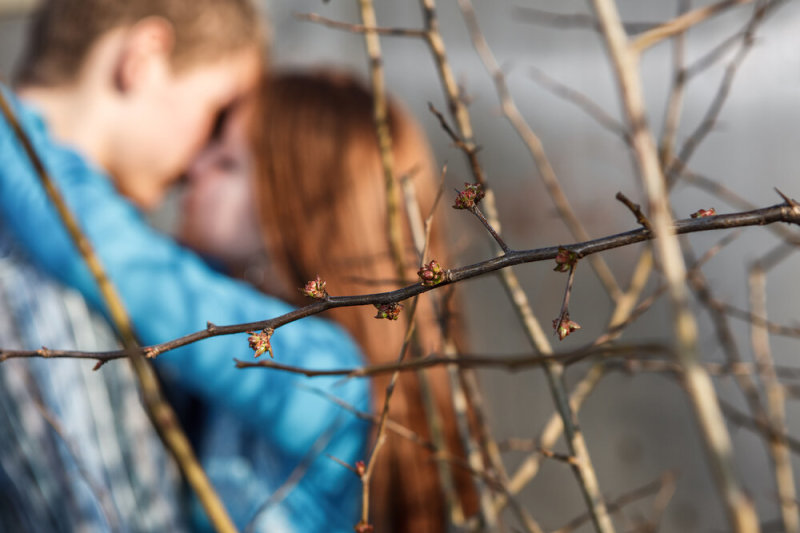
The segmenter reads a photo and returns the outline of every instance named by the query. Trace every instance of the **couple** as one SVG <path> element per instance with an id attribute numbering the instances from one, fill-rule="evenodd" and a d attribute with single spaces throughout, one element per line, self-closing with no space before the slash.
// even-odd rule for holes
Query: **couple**
<path id="1" fill-rule="evenodd" d="M 203 328 L 206 321 L 227 324 L 258 320 L 287 312 L 297 300 L 296 289 L 319 272 L 336 294 L 368 292 L 353 280 L 389 278 L 381 223 L 382 189 L 367 92 L 345 76 L 281 76 L 260 84 L 260 104 L 251 108 L 244 102 L 261 80 L 261 35 L 254 10 L 245 0 L 169 0 L 121 3 L 111 0 L 56 0 L 43 3 L 32 27 L 15 94 L 2 89 L 123 298 L 141 342 L 155 344 Z M 202 517 L 187 520 L 176 474 L 139 405 L 128 367 L 112 362 L 93 374 L 81 361 L 25 360 L 0 363 L 0 527 L 10 531 L 70 531 L 77 530 L 172 531 L 201 528 Z M 231 360 L 247 353 L 246 338 L 217 337 L 163 355 L 155 361 L 166 383 L 195 397 L 202 404 L 203 420 L 188 427 L 211 478 L 240 527 L 287 478 L 323 434 L 330 440 L 286 499 L 260 513 L 255 525 L 269 531 L 348 531 L 354 526 L 360 505 L 360 480 L 324 455 L 330 454 L 350 464 L 365 457 L 370 429 L 363 421 L 307 387 L 318 388 L 365 412 L 383 396 L 380 384 L 371 392 L 367 381 L 305 380 L 265 370 L 236 371 Z M 104 309 L 96 287 L 37 182 L 31 166 L 7 122 L 0 123 L 0 341 L 1 347 L 109 349 L 111 336 L 91 309 Z M 400 343 L 390 346 L 386 339 L 401 334 L 402 325 L 373 322 L 367 309 L 345 309 L 330 315 L 341 327 L 313 317 L 280 329 L 273 336 L 273 349 L 282 362 L 316 369 L 362 365 L 360 350 L 340 328 L 350 331 L 370 361 L 395 357 Z M 375 479 L 376 521 L 401 530 L 439 531 L 444 520 L 435 467 L 427 454 L 406 441 L 394 440 Z M 242 260 L 261 242 L 266 243 L 266 290 L 283 301 L 218 273 L 194 254 L 146 226 L 139 209 L 153 208 L 213 132 L 216 136 L 192 166 L 180 238 L 236 275 L 248 271 Z M 421 167 L 420 189 L 430 190 L 425 142 L 406 115 L 395 108 L 392 121 L 398 172 Z M 414 380 L 408 377 L 398 421 L 425 432 Z M 226 228 L 228 203 L 243 221 Z M 435 350 L 436 335 L 422 334 L 424 350 Z"/>

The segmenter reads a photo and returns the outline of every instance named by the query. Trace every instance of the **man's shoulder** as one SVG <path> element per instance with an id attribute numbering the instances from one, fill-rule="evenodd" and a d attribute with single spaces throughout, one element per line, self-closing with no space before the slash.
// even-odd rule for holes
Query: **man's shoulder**
<path id="1" fill-rule="evenodd" d="M 80 182 L 93 181 L 100 183 L 108 183 L 106 175 L 90 163 L 87 159 L 74 149 L 58 141 L 53 137 L 43 114 L 32 104 L 23 100 L 8 87 L 0 83 L 0 88 L 13 115 L 11 120 L 15 120 L 27 137 L 36 153 L 50 174 L 64 186 L 76 180 Z M 30 157 L 8 117 L 4 116 L 0 119 L 0 160 L 4 162 L 0 169 L 0 175 L 21 174 L 32 174 L 34 170 Z"/>

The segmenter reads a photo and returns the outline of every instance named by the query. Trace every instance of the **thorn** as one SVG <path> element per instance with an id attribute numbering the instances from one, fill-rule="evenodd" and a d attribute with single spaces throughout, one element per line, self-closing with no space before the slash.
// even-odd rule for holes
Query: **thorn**
<path id="1" fill-rule="evenodd" d="M 795 200 L 789 197 L 782 192 L 776 187 L 774 189 L 778 195 L 780 195 L 787 205 L 796 211 L 800 211 L 800 204 Z"/>

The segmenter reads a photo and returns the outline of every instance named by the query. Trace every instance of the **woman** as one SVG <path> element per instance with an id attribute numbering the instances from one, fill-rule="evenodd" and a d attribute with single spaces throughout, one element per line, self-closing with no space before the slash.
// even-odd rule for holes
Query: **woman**
<path id="1" fill-rule="evenodd" d="M 245 140 L 247 133 L 245 113 L 230 117 L 220 139 L 190 171 L 181 235 L 184 241 L 234 273 L 299 306 L 309 302 L 297 289 L 320 275 L 331 294 L 342 295 L 388 291 L 415 281 L 420 259 L 410 236 L 408 218 L 402 213 L 404 260 L 402 281 L 388 239 L 386 189 L 372 115 L 372 94 L 353 78 L 342 74 L 318 73 L 313 75 L 289 74 L 274 77 L 266 83 L 252 133 L 254 158 L 248 158 Z M 372 482 L 371 516 L 377 531 L 435 532 L 444 530 L 446 509 L 437 466 L 430 451 L 391 432 L 380 454 Z M 416 189 L 422 214 L 430 211 L 436 191 L 433 163 L 424 134 L 406 111 L 390 101 L 388 117 L 392 139 L 395 177 L 410 180 Z M 374 308 L 337 308 L 327 314 L 352 334 L 372 364 L 397 360 L 406 330 L 407 309 L 399 322 L 374 319 Z M 391 401 L 390 418 L 431 440 L 419 377 L 411 373 L 402 373 Z M 416 341 L 409 356 L 414 358 L 441 351 L 443 335 L 433 306 L 442 307 L 438 290 L 419 299 Z M 463 457 L 450 401 L 447 375 L 443 369 L 427 371 L 425 377 L 443 424 L 449 455 Z M 463 505 L 475 507 L 469 477 L 460 467 L 451 465 Z M 374 379 L 376 413 L 382 409 L 389 376 Z M 432 233 L 430 256 L 447 265 L 438 231 Z"/>

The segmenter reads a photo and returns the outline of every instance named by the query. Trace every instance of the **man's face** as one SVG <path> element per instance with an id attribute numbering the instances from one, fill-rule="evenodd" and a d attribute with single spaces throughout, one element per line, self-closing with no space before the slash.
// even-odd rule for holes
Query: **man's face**
<path id="1" fill-rule="evenodd" d="M 115 148 L 114 168 L 110 169 L 121 192 L 141 207 L 152 208 L 161 201 L 169 186 L 177 179 L 208 140 L 211 129 L 220 113 L 251 91 L 257 82 L 260 70 L 261 59 L 255 48 L 241 51 L 214 63 L 173 72 L 168 63 L 158 68 L 144 88 L 132 98 L 128 111 L 130 126 L 126 139 Z"/>

